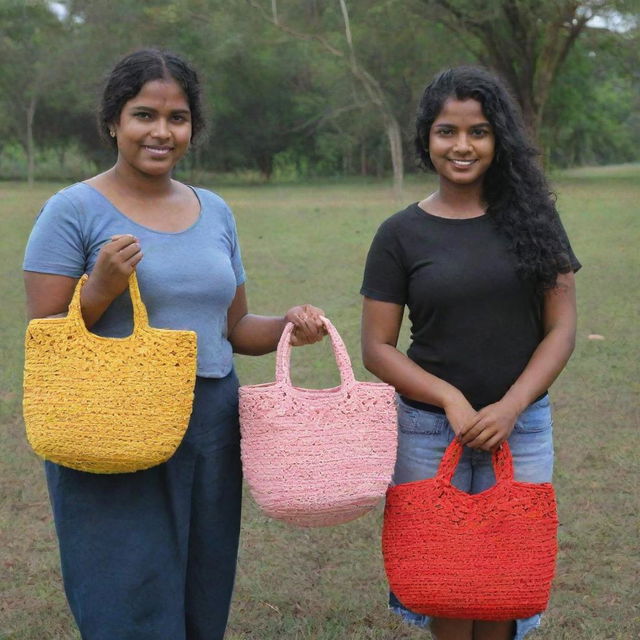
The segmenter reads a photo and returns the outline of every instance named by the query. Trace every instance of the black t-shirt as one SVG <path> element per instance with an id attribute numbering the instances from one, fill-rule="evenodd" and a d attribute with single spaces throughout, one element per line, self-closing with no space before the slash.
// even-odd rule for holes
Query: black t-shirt
<path id="1" fill-rule="evenodd" d="M 425 212 L 415 203 L 385 221 L 378 229 L 368 254 L 361 293 L 372 299 L 408 306 L 411 325 L 411 344 L 406 355 L 425 370 L 450 383 L 461 391 L 476 410 L 501 399 L 523 370 L 543 337 L 542 298 L 531 285 L 518 277 L 515 258 L 488 215 L 467 219 L 442 218 Z M 573 271 L 581 268 L 567 240 L 566 244 Z"/>

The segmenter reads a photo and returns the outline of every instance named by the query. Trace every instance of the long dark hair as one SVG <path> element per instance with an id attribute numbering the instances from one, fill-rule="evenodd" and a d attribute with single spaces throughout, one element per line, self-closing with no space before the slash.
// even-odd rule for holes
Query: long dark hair
<path id="1" fill-rule="evenodd" d="M 109 135 L 109 125 L 118 121 L 124 104 L 136 96 L 147 82 L 158 80 L 173 79 L 183 90 L 188 102 L 191 114 L 192 142 L 204 130 L 205 124 L 201 99 L 201 90 L 197 73 L 188 63 L 179 56 L 171 52 L 154 49 L 142 49 L 129 54 L 118 62 L 110 73 L 105 82 L 97 118 L 98 129 L 102 139 L 115 149 L 117 145 L 116 140 Z"/>
<path id="2" fill-rule="evenodd" d="M 522 279 L 533 283 L 539 291 L 555 287 L 558 273 L 570 271 L 567 239 L 561 226 L 555 204 L 555 200 L 537 160 L 538 153 L 529 140 L 517 103 L 500 80 L 483 68 L 464 66 L 440 72 L 426 88 L 419 104 L 416 123 L 416 151 L 421 165 L 428 170 L 435 170 L 428 155 L 429 133 L 432 125 L 448 98 L 477 100 L 481 104 L 485 116 L 493 128 L 495 139 L 495 156 L 483 180 L 483 197 L 490 215 L 499 231 L 506 237 L 511 251 L 516 256 L 518 273 Z"/>

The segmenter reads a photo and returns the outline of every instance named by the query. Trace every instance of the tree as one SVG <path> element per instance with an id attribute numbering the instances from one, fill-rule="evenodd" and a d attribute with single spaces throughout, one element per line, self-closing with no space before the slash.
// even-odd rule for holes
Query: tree
<path id="1" fill-rule="evenodd" d="M 28 165 L 27 176 L 29 184 L 33 184 L 35 169 L 34 121 L 39 102 L 49 87 L 56 83 L 60 68 L 56 63 L 64 41 L 64 25 L 51 10 L 49 4 L 43 1 L 34 0 L 30 2 L 5 2 L 0 8 L 0 58 L 2 62 L 0 69 L 0 91 L 12 99 L 4 105 L 9 109 L 9 127 L 25 149 Z"/>
<path id="2" fill-rule="evenodd" d="M 429 16 L 440 20 L 481 63 L 496 70 L 509 84 L 520 104 L 525 121 L 534 140 L 538 142 L 545 109 L 554 80 L 577 39 L 594 16 L 615 10 L 630 11 L 636 0 L 560 0 L 487 0 L 481 4 L 474 0 L 421 0 Z"/>
<path id="3" fill-rule="evenodd" d="M 285 23 L 279 13 L 277 0 L 271 0 L 270 8 L 266 9 L 259 0 L 249 0 L 250 5 L 260 12 L 262 16 L 280 30 L 297 39 L 315 42 L 319 44 L 325 52 L 340 59 L 366 96 L 368 101 L 375 107 L 381 117 L 388 140 L 393 172 L 394 191 L 399 196 L 402 191 L 404 172 L 404 160 L 402 130 L 388 95 L 374 74 L 362 64 L 358 57 L 352 34 L 351 21 L 346 0 L 337 0 L 337 7 L 341 15 L 343 36 L 339 42 L 318 32 L 302 31 Z M 310 7 L 318 16 L 320 9 L 315 2 Z"/>
<path id="4" fill-rule="evenodd" d="M 261 51 L 248 47 L 230 53 L 218 61 L 219 69 L 215 83 L 224 97 L 213 95 L 214 113 L 210 147 L 213 164 L 227 169 L 255 165 L 266 180 L 270 179 L 274 169 L 274 160 L 277 154 L 291 147 L 301 135 L 295 124 L 304 117 L 297 93 L 304 81 L 304 66 L 299 59 L 288 56 L 277 47 L 270 48 L 270 56 Z"/>
<path id="5" fill-rule="evenodd" d="M 603 28 L 590 28 L 578 41 L 561 69 L 545 110 L 545 121 L 541 133 L 550 162 L 556 166 L 567 166 L 620 163 L 637 159 L 640 145 L 640 86 L 634 72 L 640 62 L 639 30 L 631 28 L 620 31 L 613 31 Z"/>
<path id="6" fill-rule="evenodd" d="M 347 173 L 379 176 L 394 168 L 396 191 L 400 188 L 404 166 L 410 164 L 415 106 L 420 92 L 433 73 L 444 67 L 479 61 L 499 71 L 512 86 L 539 141 L 550 150 L 546 157 L 560 165 L 638 159 L 638 84 L 638 29 L 631 16 L 635 0 L 543 0 L 488 0 L 480 7 L 470 0 L 187 0 L 0 0 L 0 146 L 22 145 L 28 158 L 28 177 L 33 180 L 36 150 L 55 149 L 62 164 L 67 149 L 104 167 L 113 154 L 96 143 L 94 113 L 102 79 L 111 65 L 131 50 L 148 45 L 180 52 L 200 70 L 211 135 L 193 150 L 181 168 L 188 171 L 258 168 L 266 178 L 274 168 L 292 168 L 298 175 Z M 596 10 L 610 22 L 587 20 Z M 452 30 L 462 39 L 462 47 L 452 38 Z M 568 6 L 574 13 L 560 12 Z"/>

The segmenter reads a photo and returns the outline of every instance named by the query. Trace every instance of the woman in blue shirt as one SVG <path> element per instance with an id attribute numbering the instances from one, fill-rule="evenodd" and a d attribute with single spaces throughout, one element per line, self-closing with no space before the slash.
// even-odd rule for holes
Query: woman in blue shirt
<path id="1" fill-rule="evenodd" d="M 238 381 L 233 370 L 232 352 L 257 355 L 274 351 L 286 322 L 294 322 L 293 345 L 304 345 L 322 339 L 321 309 L 308 305 L 294 307 L 278 318 L 249 314 L 244 284 L 245 278 L 233 215 L 223 200 L 207 190 L 191 187 L 172 179 L 172 171 L 204 126 L 197 75 L 181 58 L 166 52 L 142 49 L 118 62 L 105 85 L 99 117 L 100 132 L 118 153 L 111 169 L 60 191 L 45 204 L 30 236 L 24 262 L 28 314 L 31 319 L 65 313 L 78 279 L 85 273 L 90 274 L 80 299 L 86 325 L 99 335 L 121 337 L 132 333 L 132 313 L 127 281 L 135 268 L 152 327 L 196 330 L 198 337 L 198 371 L 192 417 L 182 444 L 168 463 L 133 474 L 97 475 L 73 470 L 46 462 L 46 473 L 60 547 L 62 571 L 67 598 L 83 638 L 90 640 L 221 640 L 224 634 L 235 573 L 240 520 L 241 476 L 237 406 Z"/>

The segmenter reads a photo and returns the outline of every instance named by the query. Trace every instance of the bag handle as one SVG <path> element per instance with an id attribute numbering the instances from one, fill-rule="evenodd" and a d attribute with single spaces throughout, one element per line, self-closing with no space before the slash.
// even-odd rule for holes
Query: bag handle
<path id="1" fill-rule="evenodd" d="M 349 388 L 355 384 L 355 380 L 350 359 L 345 345 L 338 332 L 332 324 L 326 317 L 322 316 L 321 318 L 330 338 L 334 355 L 340 374 L 342 388 Z M 290 338 L 294 327 L 293 323 L 287 323 L 283 331 L 277 347 L 276 364 L 276 371 L 275 375 L 277 383 L 291 387 L 290 366 L 290 356 L 292 346 L 290 342 Z"/>
<path id="2" fill-rule="evenodd" d="M 463 452 L 463 446 L 455 437 L 446 450 L 440 463 L 436 477 L 447 484 L 450 484 Z M 513 482 L 513 468 L 512 455 L 508 444 L 505 440 L 500 447 L 493 452 L 492 457 L 493 466 L 496 478 L 496 482 Z"/>
<path id="3" fill-rule="evenodd" d="M 129 278 L 128 284 L 133 310 L 133 334 L 149 326 L 147 310 L 142 300 L 135 270 L 133 270 Z M 67 317 L 77 322 L 85 331 L 89 333 L 83 318 L 81 310 L 80 296 L 82 288 L 89 278 L 88 274 L 84 274 L 79 280 L 74 291 L 69 307 Z"/>

